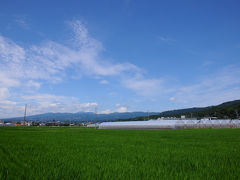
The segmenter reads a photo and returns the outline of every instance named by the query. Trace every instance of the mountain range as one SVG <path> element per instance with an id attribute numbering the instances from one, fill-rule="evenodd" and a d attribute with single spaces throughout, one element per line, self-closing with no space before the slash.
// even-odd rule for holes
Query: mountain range
<path id="1" fill-rule="evenodd" d="M 25 117 L 27 121 L 39 121 L 44 122 L 51 121 L 56 120 L 54 121 L 71 122 L 89 122 L 89 121 L 93 122 L 98 121 L 96 122 L 109 121 L 113 121 L 119 119 L 125 119 L 138 117 L 142 116 L 155 115 L 159 114 L 159 112 L 148 112 L 150 113 L 144 112 L 134 112 L 116 113 L 118 112 L 107 114 L 95 114 L 91 112 L 80 112 L 76 113 L 49 113 L 34 115 Z M 11 118 L 5 119 L 3 120 L 16 121 L 23 121 L 24 119 L 24 117 L 17 117 L 15 118 Z"/>
<path id="2" fill-rule="evenodd" d="M 220 119 L 227 118 L 234 119 L 239 118 L 240 110 L 240 100 L 232 101 L 226 102 L 216 106 L 201 107 L 197 107 L 182 109 L 173 110 L 161 112 L 162 113 L 156 112 L 134 112 L 116 113 L 118 112 L 107 114 L 95 114 L 91 112 L 66 113 L 49 113 L 41 114 L 37 115 L 27 116 L 27 121 L 40 121 L 44 122 L 51 121 L 56 120 L 54 121 L 71 122 L 92 122 L 115 121 L 130 121 L 139 120 L 156 119 L 160 117 L 179 117 L 184 114 L 187 118 L 191 117 L 200 118 L 206 117 L 210 117 L 214 116 Z M 20 121 L 24 120 L 24 117 L 17 117 L 15 118 L 9 118 L 3 120 L 10 121 Z"/>

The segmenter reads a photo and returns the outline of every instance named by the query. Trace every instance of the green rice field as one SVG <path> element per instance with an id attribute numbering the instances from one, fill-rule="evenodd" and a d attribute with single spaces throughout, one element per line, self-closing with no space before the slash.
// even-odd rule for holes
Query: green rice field
<path id="1" fill-rule="evenodd" d="M 91 128 L 75 127 L 0 127 L 0 179 L 88 179 L 109 179 L 113 180 L 122 179 L 215 179 L 240 179 L 240 129 L 194 129 L 172 130 L 103 130 Z"/>

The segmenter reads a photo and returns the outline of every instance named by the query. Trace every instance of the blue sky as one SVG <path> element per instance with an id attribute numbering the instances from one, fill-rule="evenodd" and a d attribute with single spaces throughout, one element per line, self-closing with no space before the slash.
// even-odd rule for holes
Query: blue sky
<path id="1" fill-rule="evenodd" d="M 49 112 L 68 112 L 91 111 L 97 106 L 99 113 L 138 111 L 153 111 L 160 112 L 165 110 L 198 106 L 214 105 L 231 100 L 240 99 L 240 3 L 236 0 L 217 0 L 149 1 L 124 0 L 114 1 L 107 0 L 97 1 L 32 1 L 2 0 L 0 7 L 0 118 L 22 116 L 24 109 L 24 104 L 28 104 L 28 115 Z"/>

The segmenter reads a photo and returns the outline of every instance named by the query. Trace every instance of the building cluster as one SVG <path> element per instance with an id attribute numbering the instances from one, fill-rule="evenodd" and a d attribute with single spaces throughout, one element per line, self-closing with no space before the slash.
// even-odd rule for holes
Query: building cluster
<path id="1" fill-rule="evenodd" d="M 156 120 L 188 120 L 186 119 L 191 120 L 201 120 L 193 117 L 194 118 L 187 118 L 185 115 L 181 115 L 180 119 L 179 117 L 161 117 Z M 216 120 L 219 118 L 215 117 L 205 117 L 207 118 L 202 118 L 205 119 L 212 120 Z"/>
<path id="2" fill-rule="evenodd" d="M 121 122 L 117 121 L 113 122 L 101 122 L 103 123 L 97 122 L 77 122 L 79 121 L 72 122 L 68 121 L 61 122 L 63 121 L 54 121 L 56 120 L 49 121 L 43 122 L 45 121 L 6 121 L 0 120 L 0 126 L 80 126 L 93 127 L 97 127 L 101 129 L 109 129 L 107 128 L 114 129 L 122 129 L 120 128 L 127 129 L 168 129 L 191 128 L 239 128 L 240 126 L 240 119 L 217 119 L 217 117 L 210 117 L 202 119 L 192 118 L 188 118 L 187 119 L 185 115 L 183 115 L 179 118 L 175 117 L 161 117 L 157 119 L 153 120 L 143 121 L 125 121 Z"/>
<path id="3" fill-rule="evenodd" d="M 0 120 L 0 126 L 87 126 L 93 123 L 89 122 L 85 123 L 79 122 L 67 122 L 53 121 L 45 122 L 29 121 L 6 121 Z"/>
<path id="4" fill-rule="evenodd" d="M 180 118 L 178 117 L 160 117 L 156 120 L 185 120 L 186 119 L 197 120 L 197 118 L 186 118 L 185 114 L 184 116 L 183 114 Z"/>

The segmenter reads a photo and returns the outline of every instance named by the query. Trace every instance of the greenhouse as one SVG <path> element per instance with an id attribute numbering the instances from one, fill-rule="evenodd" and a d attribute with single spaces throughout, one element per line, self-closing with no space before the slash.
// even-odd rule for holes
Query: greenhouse
<path id="1" fill-rule="evenodd" d="M 232 120 L 226 119 L 216 120 L 202 119 L 200 120 L 157 120 L 139 121 L 135 121 L 115 122 L 104 122 L 97 125 L 100 129 L 174 129 L 195 128 L 240 128 L 240 120 Z"/>

